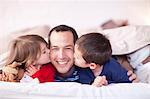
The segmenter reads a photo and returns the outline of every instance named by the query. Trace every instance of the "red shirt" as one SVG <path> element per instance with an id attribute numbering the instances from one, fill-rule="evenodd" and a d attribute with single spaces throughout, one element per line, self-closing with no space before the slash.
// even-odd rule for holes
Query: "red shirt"
<path id="1" fill-rule="evenodd" d="M 39 71 L 37 71 L 34 75 L 33 73 L 32 78 L 38 78 L 39 82 L 42 83 L 46 82 L 50 82 L 54 81 L 55 71 L 55 70 L 52 64 L 51 63 L 47 63 L 49 64 L 42 65 Z"/>

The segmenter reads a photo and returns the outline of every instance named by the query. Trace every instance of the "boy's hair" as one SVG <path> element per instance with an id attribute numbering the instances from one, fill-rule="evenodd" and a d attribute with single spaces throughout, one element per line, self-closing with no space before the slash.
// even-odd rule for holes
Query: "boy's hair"
<path id="1" fill-rule="evenodd" d="M 22 35 L 24 36 L 20 36 L 12 41 L 10 44 L 11 44 L 10 47 L 10 51 L 7 62 L 6 61 L 6 65 L 12 64 L 15 61 L 23 64 L 25 66 L 21 67 L 24 68 L 29 65 L 33 63 L 36 59 L 40 57 L 41 53 L 41 51 L 40 44 L 43 43 L 47 45 L 47 43 L 41 36 L 37 35 Z"/>
<path id="2" fill-rule="evenodd" d="M 69 26 L 65 25 L 59 25 L 51 29 L 49 33 L 48 38 L 49 48 L 50 46 L 50 37 L 52 32 L 54 31 L 59 32 L 63 32 L 68 31 L 72 32 L 74 41 L 74 45 L 75 43 L 78 38 L 77 31 L 76 33 L 75 29 Z"/>
<path id="3" fill-rule="evenodd" d="M 108 39 L 103 35 L 99 33 L 89 33 L 84 35 L 83 35 L 78 39 L 76 43 L 78 47 L 78 50 L 81 51 L 83 59 L 88 63 L 95 63 L 101 65 L 105 64 L 110 58 L 112 54 L 112 52 L 111 45 Z"/>

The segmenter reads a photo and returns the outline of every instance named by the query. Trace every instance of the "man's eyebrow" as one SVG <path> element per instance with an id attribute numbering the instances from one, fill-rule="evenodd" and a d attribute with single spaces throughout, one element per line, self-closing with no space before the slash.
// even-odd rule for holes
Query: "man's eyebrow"
<path id="1" fill-rule="evenodd" d="M 75 47 L 72 45 L 66 45 L 68 46 L 64 46 L 67 47 Z"/>
<path id="2" fill-rule="evenodd" d="M 53 47 L 59 47 L 57 46 L 50 46 Z"/>
<path id="3" fill-rule="evenodd" d="M 67 45 L 64 47 L 75 47 L 72 45 Z M 59 47 L 57 46 L 53 45 L 55 46 L 50 46 L 53 47 Z"/>

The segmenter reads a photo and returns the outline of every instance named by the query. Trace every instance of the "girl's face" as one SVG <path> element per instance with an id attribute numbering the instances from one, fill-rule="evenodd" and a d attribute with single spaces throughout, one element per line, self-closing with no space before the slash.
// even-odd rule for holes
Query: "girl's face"
<path id="1" fill-rule="evenodd" d="M 40 65 L 45 64 L 50 62 L 50 60 L 49 55 L 50 51 L 47 47 L 46 44 L 42 43 L 40 44 L 41 50 L 41 54 L 37 61 L 35 63 L 36 65 Z"/>

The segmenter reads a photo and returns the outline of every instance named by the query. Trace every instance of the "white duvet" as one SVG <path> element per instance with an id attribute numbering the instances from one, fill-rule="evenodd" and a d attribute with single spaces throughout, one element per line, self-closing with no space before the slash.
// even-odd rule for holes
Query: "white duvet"
<path id="1" fill-rule="evenodd" d="M 70 82 L 66 83 L 60 82 L 52 82 L 40 84 L 36 83 L 18 83 L 4 82 L 0 82 L 0 99 L 51 99 L 49 98 L 54 99 L 150 99 L 150 86 L 149 84 L 139 83 L 135 83 L 113 84 L 107 86 L 99 87 L 101 88 L 94 87 L 90 85 L 85 85 L 77 83 Z"/>
<path id="2" fill-rule="evenodd" d="M 112 54 L 115 55 L 119 55 L 128 54 L 133 52 L 149 44 L 150 44 L 150 26 L 141 26 L 135 25 L 137 26 L 130 25 L 128 26 L 126 26 L 118 28 L 112 29 L 108 29 L 103 31 L 105 35 L 109 38 L 112 48 L 113 52 Z"/>

